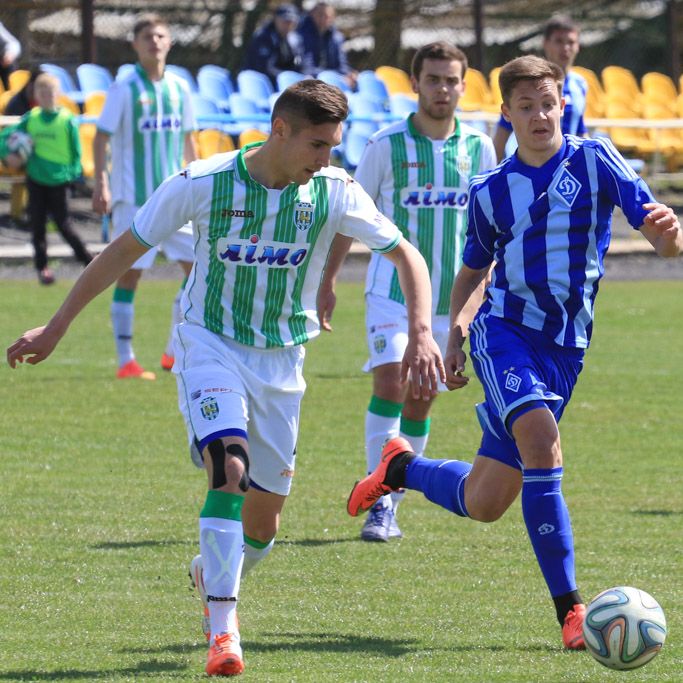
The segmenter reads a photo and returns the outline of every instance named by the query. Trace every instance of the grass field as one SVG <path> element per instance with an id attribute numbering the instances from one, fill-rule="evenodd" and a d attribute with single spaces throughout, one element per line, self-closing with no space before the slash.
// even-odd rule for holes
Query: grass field
<path id="1" fill-rule="evenodd" d="M 365 355 L 361 285 L 342 284 L 334 331 L 309 346 L 297 475 L 274 552 L 243 584 L 240 615 L 247 668 L 243 681 L 522 682 L 683 681 L 683 480 L 682 447 L 683 283 L 605 283 L 599 299 L 594 346 L 562 426 L 565 467 L 564 491 L 574 520 L 579 583 L 585 599 L 612 585 L 635 585 L 653 594 L 665 608 L 670 633 L 663 652 L 644 669 L 622 674 L 601 668 L 588 654 L 563 651 L 554 612 L 528 542 L 518 503 L 494 525 L 482 525 L 447 514 L 414 493 L 407 496 L 399 515 L 405 539 L 384 545 L 359 542 L 359 522 L 346 516 L 345 501 L 352 482 L 364 471 L 363 418 L 371 383 L 359 370 Z M 188 589 L 187 566 L 197 547 L 197 515 L 204 498 L 205 478 L 190 465 L 172 377 L 163 374 L 155 383 L 115 381 L 107 295 L 84 312 L 50 360 L 38 367 L 0 370 L 3 409 L 0 418 L 0 681 L 202 681 L 206 647 L 200 630 L 198 597 Z M 482 394 L 476 382 L 465 390 L 442 397 L 435 405 L 430 455 L 472 458 L 480 435 L 472 407 Z M 5 348 L 25 329 L 43 323 L 66 292 L 67 283 L 41 289 L 32 282 L 1 283 L 0 331 Z M 138 295 L 136 346 L 142 364 L 155 367 L 164 344 L 175 283 L 146 281 Z"/>

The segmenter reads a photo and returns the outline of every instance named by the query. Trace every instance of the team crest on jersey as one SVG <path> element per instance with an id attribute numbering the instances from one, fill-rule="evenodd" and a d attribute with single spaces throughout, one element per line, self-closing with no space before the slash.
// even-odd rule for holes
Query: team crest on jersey
<path id="1" fill-rule="evenodd" d="M 472 170 L 472 160 L 470 156 L 463 155 L 465 156 L 458 156 L 456 159 L 456 165 L 458 172 L 463 175 L 469 175 Z"/>
<path id="2" fill-rule="evenodd" d="M 383 335 L 379 335 L 374 338 L 373 343 L 375 351 L 377 354 L 383 353 L 387 346 L 386 337 Z"/>
<path id="3" fill-rule="evenodd" d="M 295 206 L 294 219 L 295 225 L 299 230 L 306 231 L 310 228 L 313 222 L 315 205 L 308 202 L 298 202 Z"/>
<path id="4" fill-rule="evenodd" d="M 555 193 L 566 203 L 568 207 L 572 206 L 581 188 L 579 181 L 565 168 L 555 183 L 554 188 Z"/>
<path id="5" fill-rule="evenodd" d="M 204 419 L 209 420 L 215 420 L 219 413 L 219 407 L 216 398 L 212 396 L 204 398 L 200 403 L 200 410 L 202 415 Z"/>

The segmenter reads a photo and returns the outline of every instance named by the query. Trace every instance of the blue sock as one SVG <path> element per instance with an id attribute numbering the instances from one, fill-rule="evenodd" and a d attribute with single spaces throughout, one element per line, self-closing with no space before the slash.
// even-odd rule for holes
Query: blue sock
<path id="1" fill-rule="evenodd" d="M 453 460 L 437 460 L 416 456 L 409 463 L 405 472 L 405 488 L 421 491 L 427 499 L 460 516 L 469 517 L 464 500 L 464 484 L 472 468 L 471 464 L 466 462 Z"/>
<path id="2" fill-rule="evenodd" d="M 528 533 L 541 570 L 552 597 L 565 594 L 576 590 L 573 535 L 568 510 L 561 491 L 562 467 L 548 469 L 528 469 L 523 472 L 522 501 L 522 510 Z"/>

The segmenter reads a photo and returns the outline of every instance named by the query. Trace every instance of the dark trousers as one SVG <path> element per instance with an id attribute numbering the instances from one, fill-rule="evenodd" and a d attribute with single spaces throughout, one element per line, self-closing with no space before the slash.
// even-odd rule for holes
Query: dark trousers
<path id="1" fill-rule="evenodd" d="M 3 84 L 5 91 L 10 90 L 9 83 L 9 74 L 15 70 L 15 66 L 13 62 L 11 65 L 5 66 L 0 65 L 0 80 Z"/>
<path id="2" fill-rule="evenodd" d="M 77 259 L 84 264 L 88 264 L 92 260 L 92 256 L 88 251 L 81 240 L 71 227 L 68 214 L 67 193 L 68 185 L 46 186 L 27 178 L 26 182 L 28 191 L 28 208 L 32 232 L 32 240 L 34 248 L 34 257 L 36 269 L 40 271 L 47 266 L 47 255 L 46 226 L 48 215 L 51 215 L 61 235 L 72 248 Z"/>

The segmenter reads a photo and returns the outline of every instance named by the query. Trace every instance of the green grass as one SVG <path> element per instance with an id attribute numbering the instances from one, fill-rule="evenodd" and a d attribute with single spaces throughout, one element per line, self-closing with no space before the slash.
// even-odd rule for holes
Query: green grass
<path id="1" fill-rule="evenodd" d="M 586 599 L 611 585 L 636 585 L 657 596 L 667 615 L 670 635 L 662 653 L 645 668 L 625 675 L 603 669 L 586 654 L 563 652 L 553 609 L 528 542 L 518 502 L 497 524 L 481 525 L 448 514 L 412 492 L 400 510 L 405 539 L 387 545 L 359 542 L 359 522 L 345 515 L 345 499 L 354 480 L 364 471 L 363 418 L 370 391 L 370 378 L 359 371 L 365 356 L 361 285 L 341 285 L 334 331 L 309 346 L 297 474 L 274 552 L 243 584 L 240 615 L 247 667 L 243 681 L 407 681 L 508 682 L 681 681 L 683 677 L 683 571 L 681 549 L 683 522 L 683 468 L 681 464 L 682 283 L 605 283 L 599 299 L 594 344 L 562 428 L 566 475 L 563 483 L 575 530 L 578 580 Z M 154 383 L 116 382 L 107 295 L 85 311 L 51 359 L 38 367 L 0 368 L 3 401 L 0 419 L 0 681 L 202 681 L 205 647 L 199 626 L 199 599 L 188 589 L 187 566 L 197 547 L 197 515 L 205 494 L 204 477 L 190 465 L 172 377 L 164 374 Z M 471 458 L 480 436 L 472 406 L 482 395 L 476 382 L 465 390 L 444 396 L 435 404 L 430 455 Z M 23 330 L 43 323 L 67 291 L 67 282 L 45 289 L 32 282 L 0 282 L 2 340 L 7 347 Z M 146 281 L 138 296 L 136 346 L 142 364 L 155 368 L 163 347 L 176 283 Z"/>

